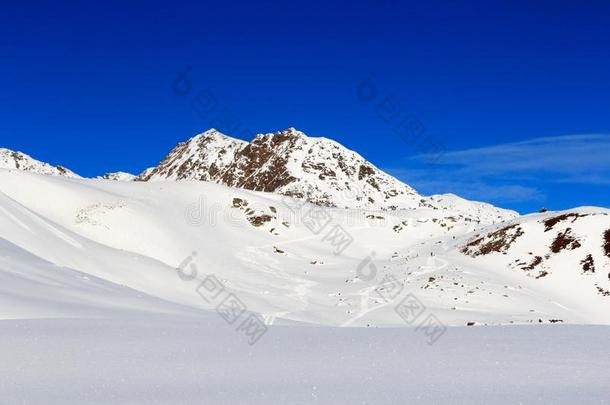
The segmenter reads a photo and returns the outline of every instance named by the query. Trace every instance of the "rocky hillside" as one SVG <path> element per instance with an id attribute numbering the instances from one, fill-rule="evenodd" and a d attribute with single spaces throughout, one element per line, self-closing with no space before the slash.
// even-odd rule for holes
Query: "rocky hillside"
<path id="1" fill-rule="evenodd" d="M 425 208 L 460 211 L 477 222 L 492 223 L 516 217 L 516 212 L 500 209 L 488 204 L 467 201 L 452 195 L 442 195 L 430 197 L 421 196 L 412 188 L 380 170 L 357 153 L 329 139 L 310 137 L 292 127 L 280 132 L 257 135 L 250 143 L 228 137 L 213 129 L 205 132 L 179 145 L 156 167 L 141 174 L 136 180 L 143 181 L 184 180 L 203 180 L 243 189 L 276 193 L 308 201 L 323 206 L 375 210 L 391 210 Z"/>
<path id="2" fill-rule="evenodd" d="M 588 295 L 593 294 L 610 298 L 610 209 L 584 207 L 562 212 L 552 212 L 525 216 L 480 233 L 463 243 L 460 247 L 462 253 L 472 257 L 479 262 L 492 261 L 496 267 L 500 265 L 515 272 L 523 273 L 541 282 L 548 280 L 550 284 L 561 285 L 574 290 L 583 285 L 589 290 Z"/>
<path id="3" fill-rule="evenodd" d="M 23 153 L 3 148 L 0 148 L 0 169 L 18 170 L 31 172 L 45 175 L 62 176 L 72 178 L 81 178 L 77 174 L 61 166 L 53 166 L 35 159 Z"/>

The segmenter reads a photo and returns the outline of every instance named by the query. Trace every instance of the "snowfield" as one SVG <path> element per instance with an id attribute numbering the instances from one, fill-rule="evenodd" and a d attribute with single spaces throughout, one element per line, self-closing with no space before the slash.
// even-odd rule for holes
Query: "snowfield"
<path id="1" fill-rule="evenodd" d="M 2 275 L 31 288 L 46 288 L 60 300 L 66 299 L 57 286 L 72 292 L 76 283 L 87 289 L 98 288 L 98 283 L 110 283 L 175 305 L 212 311 L 218 303 L 204 298 L 197 287 L 211 277 L 221 288 L 238 296 L 248 309 L 259 314 L 271 325 L 277 319 L 336 326 L 405 326 L 405 320 L 395 310 L 401 299 L 411 294 L 445 325 L 535 323 L 610 324 L 609 298 L 596 288 L 609 289 L 609 259 L 602 255 L 602 231 L 610 228 L 607 209 L 588 209 L 589 216 L 559 222 L 547 233 L 541 220 L 559 215 L 548 213 L 513 219 L 508 224 L 520 224 L 524 234 L 503 250 L 502 243 L 483 241 L 468 247 L 472 250 L 488 244 L 497 249 L 480 255 L 464 253 L 464 245 L 507 225 L 501 224 L 486 226 L 462 219 L 459 211 L 422 208 L 397 212 L 385 212 L 322 208 L 278 195 L 235 189 L 209 182 L 123 182 L 44 176 L 25 172 L 0 170 L 0 210 Z M 2 318 L 21 318 L 71 316 L 72 307 L 25 296 L 20 287 L 19 292 L 0 296 Z M 555 235 L 570 226 L 576 236 L 592 230 L 579 248 L 553 253 L 549 250 Z M 579 263 L 592 251 L 598 269 L 587 275 Z M 537 256 L 544 257 L 540 265 L 529 271 L 514 266 L 525 266 Z M 342 245 L 332 235 L 340 229 L 344 232 Z M 71 280 L 67 272 L 81 272 L 77 281 Z M 84 293 L 82 299 L 100 301 Z M 0 288 L 11 289 L 11 282 Z"/>
<path id="2" fill-rule="evenodd" d="M 135 182 L 123 173 L 90 180 L 53 172 L 54 176 L 0 168 L 0 403 L 187 403 L 242 404 L 549 403 L 605 403 L 610 391 L 607 374 L 610 345 L 610 210 L 591 207 L 523 216 L 449 195 L 427 197 L 414 206 L 390 210 L 323 207 L 284 195 L 247 190 L 199 180 Z M 337 207 L 350 207 L 349 195 L 333 194 Z"/>
<path id="3" fill-rule="evenodd" d="M 0 321 L 0 376 L 0 397 L 3 403 L 54 404 L 257 404 L 403 404 L 407 403 L 514 404 L 603 404 L 608 402 L 608 363 L 610 327 L 553 325 L 494 327 L 452 328 L 435 345 L 430 346 L 411 328 L 374 329 L 292 326 L 274 326 L 258 344 L 252 347 L 215 315 L 203 312 L 195 318 L 158 316 L 116 317 L 109 319 L 80 319 Z"/>

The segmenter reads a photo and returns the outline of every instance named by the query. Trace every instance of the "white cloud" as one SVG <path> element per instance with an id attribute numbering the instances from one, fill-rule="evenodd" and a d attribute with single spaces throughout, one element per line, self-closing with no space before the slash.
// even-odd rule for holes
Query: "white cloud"
<path id="1" fill-rule="evenodd" d="M 592 134 L 538 138 L 525 141 L 478 148 L 446 152 L 435 165 L 427 164 L 425 156 L 417 156 L 409 159 L 406 166 L 399 169 L 389 169 L 388 171 L 425 194 L 451 192 L 467 198 L 497 203 L 540 203 L 546 200 L 544 189 L 550 190 L 560 184 L 610 185 L 610 135 Z"/>
<path id="2" fill-rule="evenodd" d="M 445 153 L 437 164 L 444 166 L 451 166 L 463 174 L 474 174 L 478 177 L 493 176 L 498 176 L 534 178 L 541 175 L 549 176 L 545 180 L 560 182 L 570 182 L 602 184 L 610 183 L 610 135 L 593 134 L 595 135 L 575 135 L 539 138 L 526 141 Z M 418 156 L 413 159 L 421 161 L 424 157 Z"/>
<path id="3" fill-rule="evenodd" d="M 459 176 L 455 176 L 448 172 L 446 173 L 436 171 L 432 172 L 427 172 L 423 170 L 393 169 L 383 169 L 387 172 L 407 183 L 421 193 L 428 194 L 453 193 L 469 199 L 487 202 L 504 203 L 537 202 L 541 202 L 545 200 L 545 195 L 538 188 L 516 184 L 495 184 L 475 178 L 468 179 Z"/>

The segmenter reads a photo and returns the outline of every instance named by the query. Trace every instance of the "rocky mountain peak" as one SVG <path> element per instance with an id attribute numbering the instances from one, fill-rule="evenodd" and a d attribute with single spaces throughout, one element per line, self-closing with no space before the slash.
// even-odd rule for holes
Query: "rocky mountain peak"
<path id="1" fill-rule="evenodd" d="M 213 129 L 207 131 L 177 145 L 157 167 L 146 171 L 137 178 L 141 181 L 183 180 L 200 180 L 214 182 L 237 188 L 275 193 L 306 200 L 318 205 L 345 208 L 377 210 L 390 210 L 424 208 L 446 210 L 457 208 L 471 218 L 489 223 L 508 217 L 515 217 L 517 213 L 499 209 L 488 204 L 470 202 L 454 196 L 443 196 L 423 197 L 410 187 L 376 167 L 359 154 L 330 139 L 321 137 L 310 137 L 295 128 L 289 128 L 282 131 L 256 135 L 250 143 L 229 137 Z"/>
<path id="2" fill-rule="evenodd" d="M 81 177 L 64 167 L 59 165 L 55 166 L 39 161 L 24 153 L 10 150 L 5 148 L 0 148 L 0 169 L 18 170 L 31 172 L 39 174 L 58 176 L 62 176 L 72 178 L 79 178 Z"/>

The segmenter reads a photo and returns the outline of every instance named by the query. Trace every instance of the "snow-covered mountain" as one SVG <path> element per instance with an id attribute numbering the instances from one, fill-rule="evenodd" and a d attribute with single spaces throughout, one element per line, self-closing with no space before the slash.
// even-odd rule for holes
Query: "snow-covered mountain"
<path id="1" fill-rule="evenodd" d="M 247 142 L 229 137 L 213 129 L 207 131 L 192 138 L 186 142 L 177 145 L 158 166 L 146 170 L 138 176 L 137 181 L 182 180 L 199 180 L 216 182 L 225 170 L 233 163 L 236 153 L 246 146 Z"/>
<path id="2" fill-rule="evenodd" d="M 76 270 L 101 283 L 86 300 L 87 312 L 95 307 L 105 283 L 117 284 L 155 299 L 140 305 L 158 307 L 157 299 L 170 303 L 169 312 L 179 307 L 209 309 L 175 272 L 175 267 L 196 252 L 198 265 L 221 278 L 227 289 L 239 292 L 250 308 L 268 319 L 342 325 L 396 325 L 401 323 L 390 303 L 378 297 L 379 284 L 389 277 L 397 280 L 404 292 L 414 294 L 446 324 L 484 323 L 495 324 L 562 321 L 576 323 L 610 323 L 610 211 L 599 208 L 586 208 L 518 217 L 516 213 L 448 194 L 426 197 L 375 167 L 358 154 L 326 138 L 311 138 L 293 129 L 257 136 L 249 144 L 210 130 L 178 145 L 158 167 L 148 169 L 136 179 L 126 173 L 110 173 L 98 179 L 82 179 L 65 169 L 59 169 L 14 152 L 3 151 L 0 184 L 0 273 L 20 268 L 24 276 L 18 290 L 55 294 L 37 281 L 52 265 L 67 269 L 53 282 L 63 286 Z M 13 296 L 1 305 L 11 317 L 79 315 L 85 308 L 74 311 L 65 303 L 74 301 L 57 294 L 58 308 L 50 308 L 47 302 L 30 302 L 23 309 Z M 338 253 L 328 230 L 341 229 L 348 243 Z M 132 294 L 119 289 L 115 296 L 125 298 L 124 306 L 135 309 Z M 369 269 L 376 277 L 363 277 L 361 269 Z M 90 283 L 77 287 L 89 291 Z"/>
<path id="3" fill-rule="evenodd" d="M 140 181 L 177 180 L 203 180 L 249 190 L 271 192 L 304 199 L 319 205 L 359 208 L 388 209 L 392 207 L 410 208 L 419 206 L 420 197 L 414 190 L 376 168 L 359 155 L 326 138 L 311 138 L 293 128 L 272 134 L 257 135 L 250 143 L 229 137 L 213 129 L 207 131 L 177 146 L 153 171 L 139 177 Z"/>
<path id="4" fill-rule="evenodd" d="M 458 246 L 462 253 L 471 257 L 480 266 L 493 266 L 497 268 L 504 268 L 508 272 L 523 274 L 532 279 L 532 283 L 543 285 L 550 291 L 558 292 L 574 308 L 594 300 L 599 303 L 600 316 L 610 311 L 610 210 L 591 207 L 583 207 L 561 212 L 549 212 L 525 216 L 490 228 L 473 236 Z"/>
<path id="5" fill-rule="evenodd" d="M 97 179 L 127 182 L 135 181 L 146 182 L 194 180 L 213 182 L 235 188 L 273 193 L 304 200 L 321 206 L 356 209 L 387 211 L 414 210 L 424 208 L 459 212 L 455 220 L 484 225 L 491 224 L 518 217 L 516 212 L 499 208 L 490 204 L 466 200 L 452 194 L 436 195 L 428 197 L 418 194 L 414 189 L 377 168 L 358 154 L 329 139 L 310 137 L 292 127 L 281 132 L 257 135 L 250 143 L 233 138 L 211 129 L 177 145 L 158 166 L 147 169 L 138 176 L 123 172 L 107 173 Z M 36 160 L 24 154 L 0 148 L 0 168 L 15 169 L 37 173 L 77 178 L 81 177 L 60 166 L 53 166 Z"/>
<path id="6" fill-rule="evenodd" d="M 136 176 L 132 174 L 124 172 L 110 172 L 112 173 L 107 173 L 96 178 L 100 179 L 116 181 L 134 181 L 136 178 Z"/>
<path id="7" fill-rule="evenodd" d="M 445 210 L 457 210 L 473 221 L 489 224 L 516 217 L 516 212 L 500 209 L 489 204 L 468 201 L 453 195 L 421 196 L 414 189 L 379 169 L 358 154 L 329 139 L 310 137 L 292 127 L 280 132 L 257 135 L 250 143 L 229 137 L 213 129 L 207 131 L 179 145 L 155 168 L 149 169 L 138 177 L 138 181 L 191 180 L 203 180 L 249 190 L 270 192 L 305 200 L 323 206 L 358 209 L 383 210 L 415 209 L 424 207 Z"/>
<path id="8" fill-rule="evenodd" d="M 60 176 L 72 178 L 81 178 L 78 175 L 62 166 L 55 166 L 39 161 L 24 153 L 10 150 L 4 148 L 0 148 L 0 169 L 18 170 L 47 175 Z"/>
<path id="9" fill-rule="evenodd" d="M 607 335 L 610 323 L 610 210 L 585 208 L 500 220 L 491 208 L 450 195 L 426 197 L 409 210 L 323 207 L 272 192 L 253 191 L 208 181 L 111 181 L 125 176 L 109 174 L 104 180 L 69 178 L 48 170 L 24 170 L 21 164 L 0 171 L 0 396 L 26 403 L 81 403 L 83 398 L 96 403 L 192 403 L 196 397 L 220 404 L 247 404 L 294 403 L 403 403 L 411 397 L 433 402 L 530 403 L 534 391 L 540 403 L 599 403 L 607 397 Z M 198 160 L 198 149 L 182 162 L 203 176 L 224 159 Z M 219 372 L 239 380 L 240 390 L 219 389 Z M 481 390 L 481 375 L 485 375 L 491 391 Z M 367 370 L 367 374 L 352 376 L 345 369 Z M 224 149 L 238 161 L 242 150 Z M 37 378 L 42 370 L 53 369 L 44 379 Z M 572 389 L 557 391 L 557 381 Z M 258 378 L 257 369 L 273 370 Z M 320 355 L 329 363 L 320 370 Z M 421 386 L 434 395 L 422 396 Z"/>

